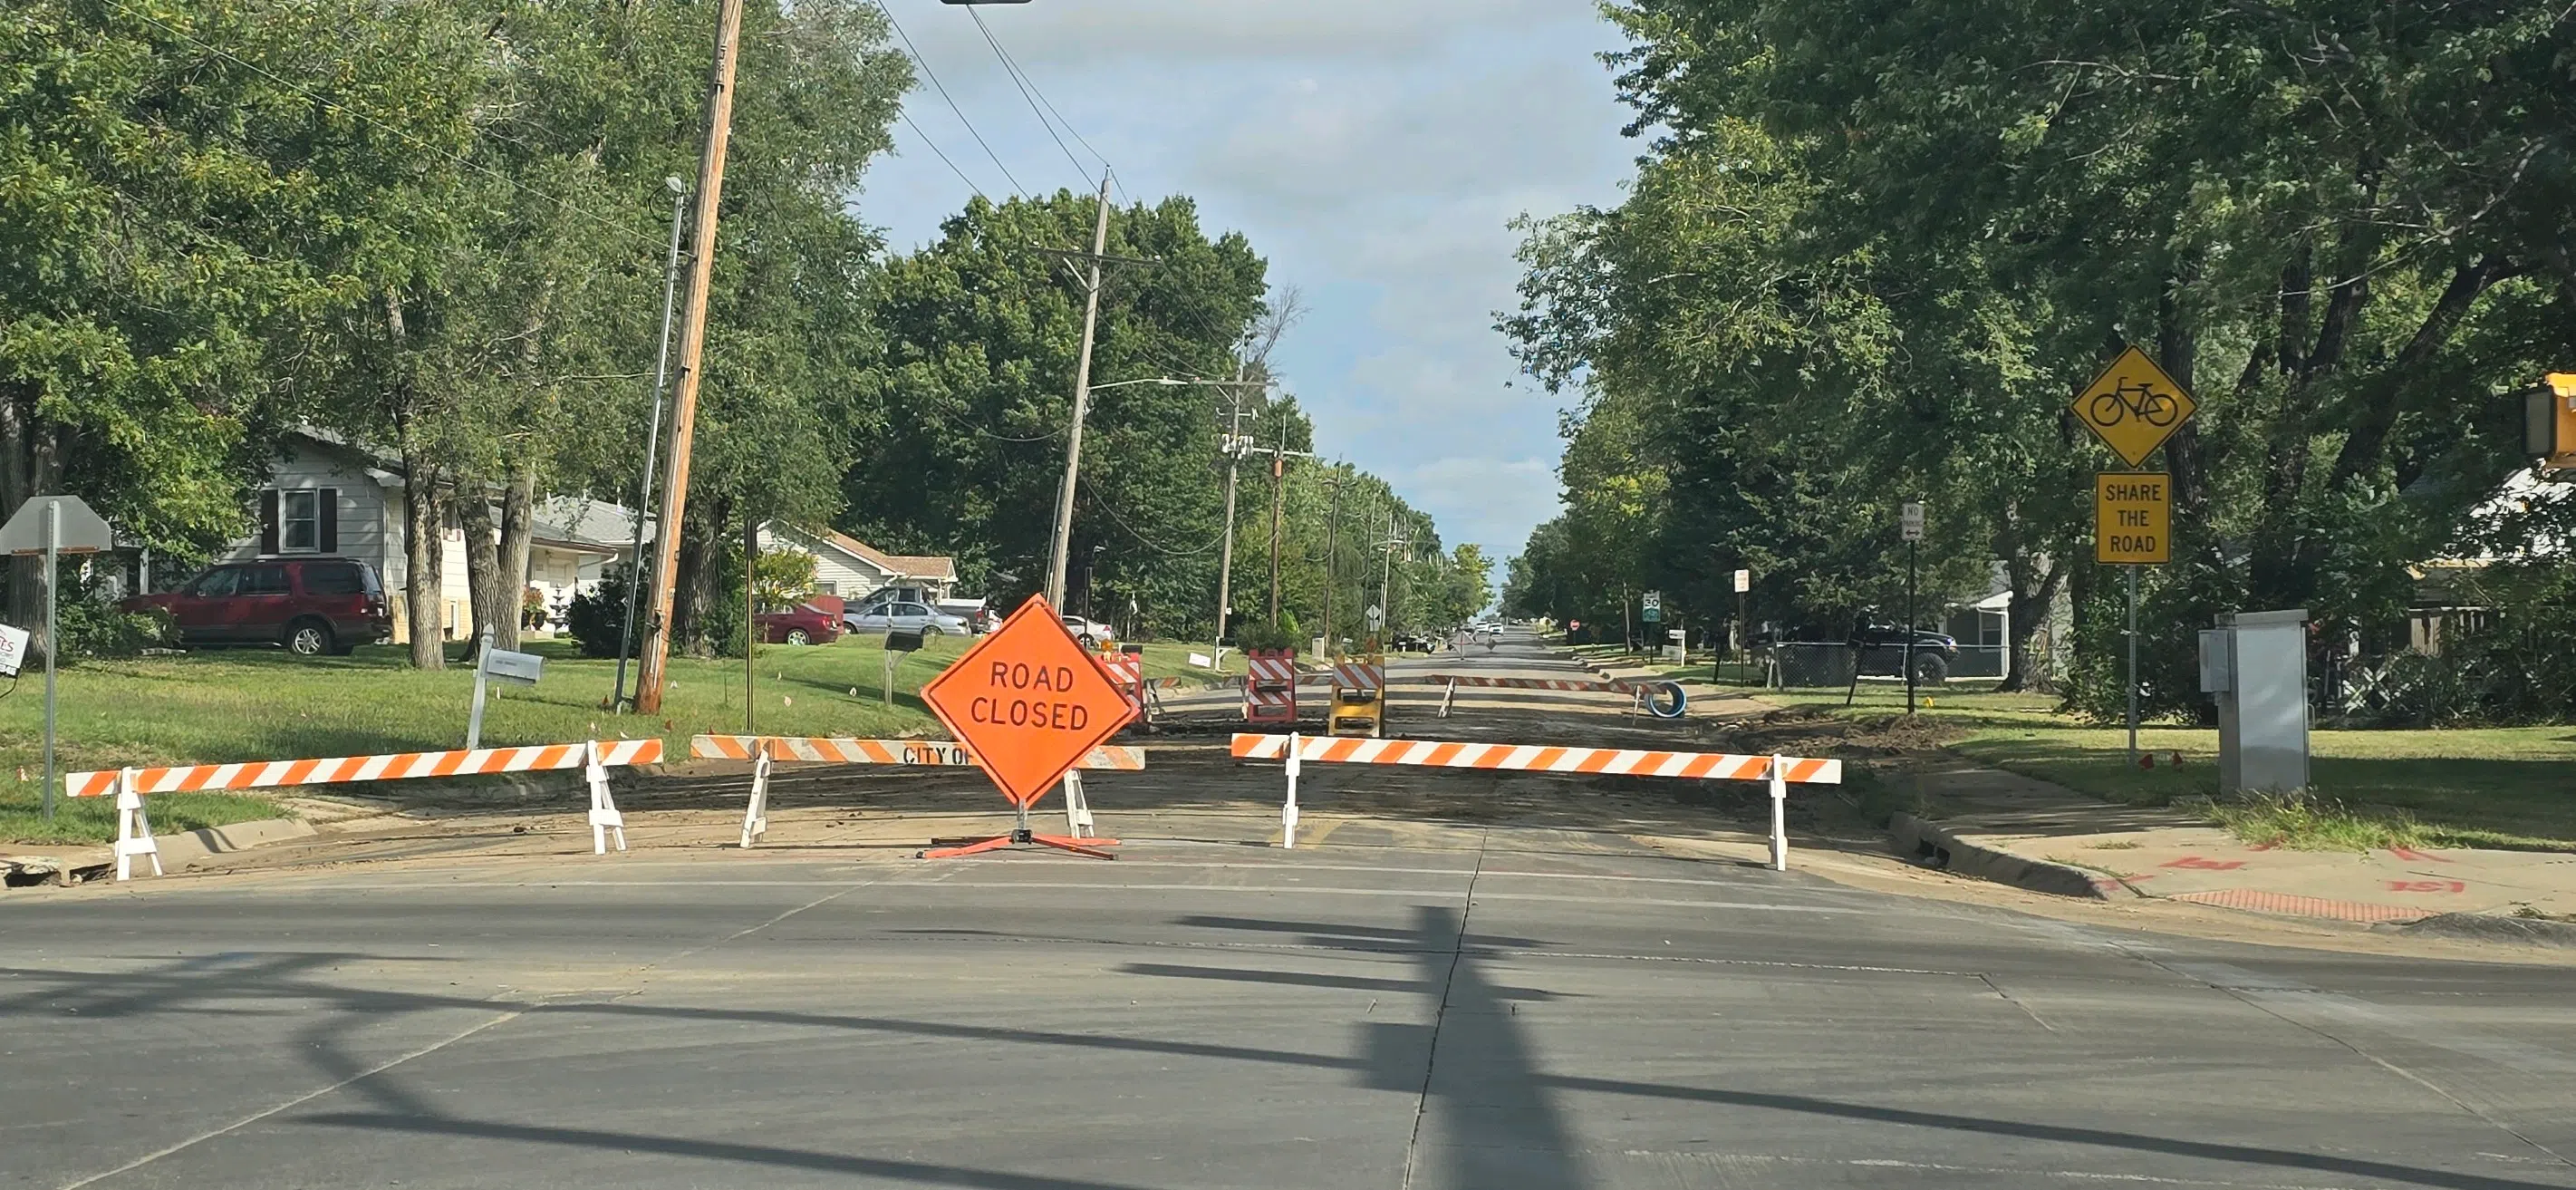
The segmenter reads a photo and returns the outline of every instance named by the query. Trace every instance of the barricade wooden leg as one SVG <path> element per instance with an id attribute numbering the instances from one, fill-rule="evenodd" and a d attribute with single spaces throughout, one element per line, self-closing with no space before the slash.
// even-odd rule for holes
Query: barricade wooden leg
<path id="1" fill-rule="evenodd" d="M 1776 871 L 1786 871 L 1788 850 L 1785 809 L 1788 793 L 1785 758 L 1775 754 L 1771 758 L 1769 768 L 1769 790 L 1771 802 L 1771 868 Z"/>
<path id="2" fill-rule="evenodd" d="M 1449 681 L 1441 703 L 1439 717 L 1445 719 L 1451 716 L 1452 706 L 1457 688 L 1457 683 L 1454 678 Z"/>
<path id="3" fill-rule="evenodd" d="M 1287 790 L 1283 811 L 1283 849 L 1294 849 L 1299 813 L 1297 798 L 1297 783 L 1301 770 L 1300 741 L 1297 734 L 1291 733 L 1288 739 L 1288 748 L 1285 763 Z"/>
<path id="4" fill-rule="evenodd" d="M 131 878 L 131 866 L 134 856 L 141 855 L 149 858 L 153 875 L 157 877 L 164 873 L 142 796 L 135 787 L 136 769 L 127 768 L 120 771 L 118 782 L 118 806 L 119 833 L 115 844 L 116 880 L 121 882 Z"/>
<path id="5" fill-rule="evenodd" d="M 1067 772 L 1063 780 L 1069 837 L 1080 839 L 1092 837 L 1095 833 L 1093 817 L 1088 807 L 1080 772 L 1076 770 Z"/>
<path id="6" fill-rule="evenodd" d="M 591 797 L 589 818 L 594 834 L 594 854 L 606 854 L 612 834 L 617 850 L 622 852 L 628 849 L 621 815 L 614 803 L 609 787 L 606 768 L 601 762 L 598 741 L 585 741 L 585 773 Z"/>
<path id="7" fill-rule="evenodd" d="M 769 786 L 772 770 L 772 762 L 767 740 L 761 740 L 756 750 L 752 788 L 748 802 L 739 845 L 746 850 L 752 847 L 765 835 L 767 825 L 766 813 L 769 797 Z"/>

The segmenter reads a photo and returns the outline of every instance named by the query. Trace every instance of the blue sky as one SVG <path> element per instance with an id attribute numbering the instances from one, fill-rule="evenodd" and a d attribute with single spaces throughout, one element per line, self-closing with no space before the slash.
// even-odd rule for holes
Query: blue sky
<path id="1" fill-rule="evenodd" d="M 1241 230 L 1270 261 L 1273 286 L 1298 286 L 1310 311 L 1273 360 L 1317 419 L 1319 449 L 1378 472 L 1438 520 L 1446 542 L 1477 541 L 1497 560 L 1517 552 L 1529 528 L 1557 510 L 1558 398 L 1518 385 L 1492 316 L 1515 303 L 1512 217 L 1617 203 L 1637 145 L 1617 135 L 1625 114 L 1596 55 L 1619 40 L 1588 0 L 1046 0 L 969 10 L 928 0 L 885 0 L 911 41 L 1003 165 L 1032 193 L 1086 185 L 1008 77 L 968 15 L 976 11 L 1077 132 L 1115 166 L 1125 200 L 1193 195 L 1209 231 Z M 1000 170 L 926 79 L 907 106 L 920 131 L 898 124 L 897 153 L 871 171 L 859 207 L 903 251 L 935 237 L 938 220 L 961 207 L 971 191 L 923 142 L 923 135 L 992 197 L 1010 192 Z"/>

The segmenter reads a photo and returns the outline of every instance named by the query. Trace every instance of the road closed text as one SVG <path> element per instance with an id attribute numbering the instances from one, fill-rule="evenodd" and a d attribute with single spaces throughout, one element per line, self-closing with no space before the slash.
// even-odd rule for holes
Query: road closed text
<path id="1" fill-rule="evenodd" d="M 968 702 L 968 717 L 973 723 L 1012 727 L 1083 732 L 1091 724 L 1091 710 L 1083 703 L 1066 698 L 1074 689 L 1075 672 L 1067 666 L 994 661 L 990 666 L 988 686 L 998 693 L 974 696 Z"/>
<path id="2" fill-rule="evenodd" d="M 2169 477 L 2162 473 L 2106 472 L 2097 475 L 2096 524 L 2096 562 L 2111 564 L 2160 564 L 2170 560 L 2171 491 Z"/>

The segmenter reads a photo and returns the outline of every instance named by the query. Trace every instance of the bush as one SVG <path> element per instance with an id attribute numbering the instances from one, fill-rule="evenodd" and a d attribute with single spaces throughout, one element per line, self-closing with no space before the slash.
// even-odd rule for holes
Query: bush
<path id="1" fill-rule="evenodd" d="M 587 657 L 613 657 L 619 654 L 619 633 L 625 617 L 628 592 L 632 584 L 631 568 L 622 564 L 612 564 L 606 569 L 600 582 L 591 590 L 576 595 L 567 611 L 567 629 L 581 655 Z M 636 634 L 626 642 L 628 656 L 639 653 L 642 632 L 640 608 Z"/>
<path id="2" fill-rule="evenodd" d="M 65 657 L 109 658 L 138 656 L 144 649 L 169 645 L 175 638 L 175 625 L 168 613 L 158 608 L 126 612 L 104 599 L 82 598 L 63 601 L 58 607 L 59 629 Z"/>
<path id="3" fill-rule="evenodd" d="M 1300 650 L 1302 643 L 1298 626 L 1293 616 L 1284 613 L 1279 621 L 1264 623 L 1248 623 L 1239 627 L 1234 637 L 1237 647 L 1246 653 L 1287 651 L 1293 653 Z"/>

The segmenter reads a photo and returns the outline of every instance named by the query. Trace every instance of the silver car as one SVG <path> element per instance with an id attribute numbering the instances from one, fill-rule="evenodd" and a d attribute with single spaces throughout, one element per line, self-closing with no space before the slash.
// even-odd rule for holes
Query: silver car
<path id="1" fill-rule="evenodd" d="M 1090 620 L 1079 616 L 1065 615 L 1061 617 L 1064 627 L 1087 649 L 1095 649 L 1107 644 L 1115 643 L 1116 637 L 1110 625 Z"/>
<path id="2" fill-rule="evenodd" d="M 935 610 L 921 602 L 897 601 L 865 609 L 844 612 L 844 625 L 854 633 L 918 632 L 925 636 L 953 635 L 972 636 L 971 624 L 963 618 Z"/>

